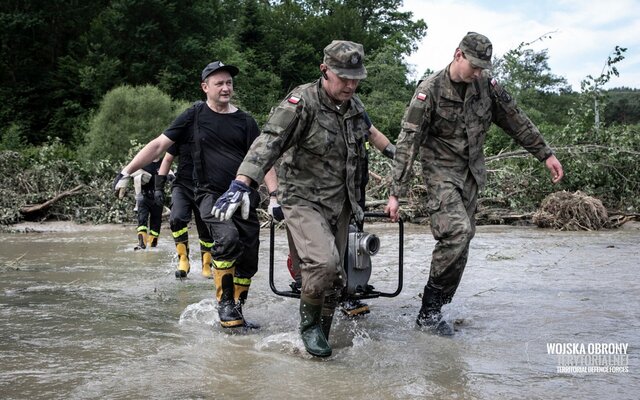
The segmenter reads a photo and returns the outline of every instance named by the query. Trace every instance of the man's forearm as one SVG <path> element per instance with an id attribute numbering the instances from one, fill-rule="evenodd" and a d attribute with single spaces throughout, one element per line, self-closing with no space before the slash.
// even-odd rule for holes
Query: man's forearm
<path id="1" fill-rule="evenodd" d="M 163 135 L 161 135 L 150 142 L 141 149 L 127 166 L 124 167 L 122 171 L 130 174 L 147 165 L 160 156 L 162 152 L 169 148 L 173 141 Z"/>

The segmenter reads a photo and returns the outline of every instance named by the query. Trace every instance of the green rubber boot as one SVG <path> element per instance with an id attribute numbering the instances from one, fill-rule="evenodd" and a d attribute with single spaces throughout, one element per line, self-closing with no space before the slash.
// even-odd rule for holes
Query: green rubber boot
<path id="1" fill-rule="evenodd" d="M 322 319 L 323 297 L 315 299 L 307 296 L 301 293 L 300 302 L 300 314 L 301 318 L 300 327 L 300 332 L 306 351 L 313 356 L 322 357 L 327 357 L 332 354 L 332 350 L 323 332 L 322 325 Z"/>
<path id="2" fill-rule="evenodd" d="M 325 297 L 322 309 L 321 315 L 322 319 L 321 324 L 323 332 L 327 341 L 329 340 L 329 337 L 335 310 L 338 304 L 338 296 L 335 292 L 330 294 L 325 294 Z"/>

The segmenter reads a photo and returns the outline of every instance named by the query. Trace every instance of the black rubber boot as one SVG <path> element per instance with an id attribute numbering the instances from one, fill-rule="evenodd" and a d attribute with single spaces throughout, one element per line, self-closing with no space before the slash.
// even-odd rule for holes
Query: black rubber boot
<path id="1" fill-rule="evenodd" d="M 249 286 L 236 284 L 234 286 L 235 293 L 234 294 L 235 298 L 236 310 L 241 316 L 243 320 L 243 327 L 246 329 L 260 329 L 260 324 L 250 321 L 245 318 L 243 313 L 242 308 L 246 301 L 249 289 Z"/>
<path id="2" fill-rule="evenodd" d="M 450 336 L 454 335 L 454 329 L 449 323 L 442 319 L 441 308 L 443 304 L 443 298 L 441 294 L 438 290 L 431 287 L 428 283 L 425 287 L 422 301 L 422 305 L 415 323 L 422 328 L 426 328 L 430 331 L 441 336 Z"/>
<path id="3" fill-rule="evenodd" d="M 300 314 L 301 318 L 300 327 L 300 334 L 306 350 L 310 354 L 319 357 L 327 357 L 332 354 L 332 350 L 323 332 L 321 323 L 322 319 L 323 298 L 314 299 L 302 294 L 300 298 Z"/>
<path id="4" fill-rule="evenodd" d="M 430 331 L 440 336 L 454 336 L 454 330 L 452 326 L 447 321 L 443 320 L 440 312 L 431 312 L 429 311 L 425 312 L 421 310 L 416 321 L 417 325 L 422 328 L 426 328 Z"/>
<path id="5" fill-rule="evenodd" d="M 147 232 L 138 232 L 137 236 L 138 238 L 138 246 L 135 247 L 134 250 L 146 249 Z"/>
<path id="6" fill-rule="evenodd" d="M 295 281 L 292 281 L 289 286 L 291 289 L 292 293 L 300 294 L 301 292 L 301 284 Z"/>
<path id="7" fill-rule="evenodd" d="M 235 269 L 235 267 L 224 269 L 214 269 L 214 277 L 216 288 L 216 298 L 218 302 L 218 312 L 221 326 L 225 328 L 242 327 L 244 322 L 241 313 L 239 312 L 234 299 L 234 284 L 233 280 Z"/>
<path id="8" fill-rule="evenodd" d="M 148 237 L 148 246 L 152 248 L 157 247 L 158 240 L 158 236 L 155 236 L 150 234 Z"/>

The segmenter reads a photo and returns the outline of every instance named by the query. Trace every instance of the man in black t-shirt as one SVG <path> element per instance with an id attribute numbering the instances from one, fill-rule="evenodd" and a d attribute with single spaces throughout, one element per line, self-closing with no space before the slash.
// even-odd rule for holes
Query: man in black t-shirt
<path id="1" fill-rule="evenodd" d="M 207 98 L 206 102 L 197 103 L 178 116 L 167 130 L 143 148 L 115 179 L 114 190 L 126 186 L 130 171 L 136 170 L 164 152 L 175 142 L 189 142 L 194 165 L 194 177 L 196 188 L 196 201 L 202 218 L 210 232 L 212 240 L 213 271 L 220 322 L 223 327 L 251 326 L 244 319 L 242 310 L 253 275 L 257 272 L 259 237 L 259 226 L 256 209 L 259 203 L 259 195 L 255 186 L 250 188 L 249 199 L 243 213 L 222 222 L 211 215 L 215 200 L 225 192 L 234 179 L 239 166 L 252 143 L 259 134 L 257 123 L 251 116 L 231 104 L 233 89 L 233 77 L 239 72 L 236 67 L 217 61 L 206 66 L 201 75 L 201 87 Z M 265 177 L 265 184 L 270 192 L 277 189 L 276 173 L 271 169 Z"/>

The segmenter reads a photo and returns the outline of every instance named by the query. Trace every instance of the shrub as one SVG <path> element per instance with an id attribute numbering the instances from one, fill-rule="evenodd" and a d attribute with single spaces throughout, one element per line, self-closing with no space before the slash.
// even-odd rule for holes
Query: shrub
<path id="1" fill-rule="evenodd" d="M 125 85 L 116 88 L 107 93 L 103 99 L 98 111 L 90 122 L 90 129 L 86 135 L 85 146 L 82 152 L 85 160 L 108 160 L 114 162 L 121 162 L 125 160 L 132 142 L 146 143 L 162 133 L 175 117 L 184 110 L 182 102 L 173 102 L 169 96 L 153 86 L 132 87 Z"/>

